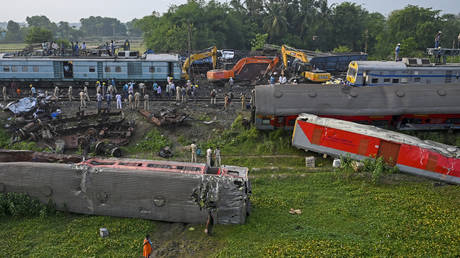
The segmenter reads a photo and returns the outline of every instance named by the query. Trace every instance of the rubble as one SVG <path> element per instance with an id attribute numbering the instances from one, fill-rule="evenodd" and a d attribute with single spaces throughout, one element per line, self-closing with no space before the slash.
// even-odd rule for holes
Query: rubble
<path id="1" fill-rule="evenodd" d="M 141 110 L 139 111 L 148 121 L 157 125 L 158 126 L 164 126 L 175 125 L 183 123 L 185 119 L 190 116 L 187 114 L 182 112 L 178 112 L 177 109 L 165 109 L 163 108 L 156 112 L 149 113 L 151 112 L 145 110 Z"/>
<path id="2" fill-rule="evenodd" d="M 104 109 L 99 113 L 91 113 L 80 110 L 74 115 L 63 114 L 57 105 L 56 101 L 50 97 L 39 96 L 38 98 L 27 97 L 10 103 L 3 109 L 13 115 L 5 127 L 11 131 L 13 135 L 11 139 L 11 143 L 27 140 L 38 142 L 43 142 L 60 152 L 64 149 L 75 149 L 79 147 L 78 140 L 81 136 L 89 137 L 89 142 L 92 146 L 97 142 L 103 140 L 112 144 L 121 145 L 125 145 L 129 143 L 129 139 L 132 135 L 134 130 L 134 123 L 125 121 L 124 115 L 122 111 L 111 112 Z M 116 151 L 117 156 L 120 153 Z"/>

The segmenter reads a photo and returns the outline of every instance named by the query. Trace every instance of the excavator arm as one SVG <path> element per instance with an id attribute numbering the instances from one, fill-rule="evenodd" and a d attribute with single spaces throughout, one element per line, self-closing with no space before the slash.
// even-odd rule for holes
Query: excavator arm
<path id="1" fill-rule="evenodd" d="M 211 69 L 215 69 L 217 64 L 217 50 L 216 46 L 210 47 L 212 48 L 207 49 L 207 51 L 190 55 L 190 57 L 186 59 L 182 67 L 182 73 L 185 79 L 190 79 L 190 75 L 188 73 L 188 69 L 193 62 L 199 60 L 209 57 L 212 57 L 213 68 Z"/>
<path id="2" fill-rule="evenodd" d="M 283 45 L 281 49 L 282 57 L 283 61 L 284 69 L 286 69 L 288 65 L 288 56 L 295 57 L 293 58 L 298 59 L 302 62 L 305 63 L 309 63 L 308 59 L 306 54 L 300 50 L 295 49 L 286 45 Z"/>
<path id="3" fill-rule="evenodd" d="M 306 54 L 304 51 L 293 48 L 286 45 L 282 45 L 281 51 L 283 62 L 283 71 L 286 71 L 288 68 L 288 55 L 300 61 L 299 68 L 300 69 L 293 72 L 296 76 L 300 75 L 301 79 L 306 79 L 312 82 L 325 82 L 331 79 L 331 74 L 323 71 L 313 71 L 310 64 Z"/>

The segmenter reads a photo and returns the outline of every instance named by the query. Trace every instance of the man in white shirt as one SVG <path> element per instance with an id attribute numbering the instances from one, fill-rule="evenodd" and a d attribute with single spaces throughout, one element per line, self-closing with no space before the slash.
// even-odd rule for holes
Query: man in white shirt
<path id="1" fill-rule="evenodd" d="M 209 147 L 206 152 L 206 158 L 207 162 L 205 163 L 210 167 L 211 167 L 212 157 L 212 152 L 213 152 L 211 148 L 212 147 Z"/>

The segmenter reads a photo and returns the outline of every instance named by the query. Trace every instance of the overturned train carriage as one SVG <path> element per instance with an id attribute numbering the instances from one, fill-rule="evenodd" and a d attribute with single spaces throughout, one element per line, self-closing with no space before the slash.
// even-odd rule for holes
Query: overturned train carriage
<path id="1" fill-rule="evenodd" d="M 66 164 L 30 162 L 0 162 L 0 190 L 4 192 L 17 192 L 26 193 L 46 203 L 51 199 L 56 205 L 58 209 L 77 213 L 139 218 L 172 222 L 195 223 L 205 223 L 209 212 L 213 213 L 217 224 L 240 224 L 244 223 L 249 212 L 251 188 L 248 178 L 248 169 L 243 167 L 223 166 L 216 168 L 210 168 L 204 164 L 162 161 L 153 161 L 129 159 L 91 159 L 84 162 L 70 165 Z"/>
<path id="2" fill-rule="evenodd" d="M 383 158 L 387 164 L 398 167 L 401 171 L 412 174 L 426 177 L 454 184 L 460 184 L 460 150 L 456 147 L 430 141 L 423 141 L 418 138 L 368 125 L 363 125 L 346 121 L 328 118 L 323 118 L 309 114 L 301 114 L 297 119 L 292 139 L 292 145 L 298 148 L 328 154 L 334 156 L 348 156 L 354 159 L 361 160 L 379 157 Z"/>
<path id="3" fill-rule="evenodd" d="M 269 130 L 279 128 L 292 129 L 299 113 L 309 113 L 325 117 L 334 118 L 366 124 L 370 124 L 378 126 L 391 126 L 403 130 L 433 130 L 456 129 L 460 128 L 460 84 L 442 85 L 421 85 L 417 84 L 397 85 L 382 87 L 354 87 L 339 85 L 330 85 L 301 84 L 293 85 L 256 86 L 255 91 L 255 124 L 257 128 Z"/>

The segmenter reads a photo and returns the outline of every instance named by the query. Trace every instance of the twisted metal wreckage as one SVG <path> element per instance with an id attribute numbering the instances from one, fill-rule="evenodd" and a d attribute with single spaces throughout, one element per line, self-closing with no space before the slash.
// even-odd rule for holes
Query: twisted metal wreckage
<path id="1" fill-rule="evenodd" d="M 194 223 L 205 223 L 210 212 L 214 217 L 217 224 L 244 224 L 249 213 L 251 189 L 247 168 L 233 166 L 209 167 L 205 164 L 168 161 L 159 161 L 128 159 L 90 159 L 82 162 L 80 156 L 40 153 L 28 151 L 14 151 L 0 150 L 0 192 L 15 192 L 26 193 L 46 204 L 51 200 L 55 203 L 58 210 L 66 210 L 72 212 L 85 214 L 140 218 L 173 222 Z"/>
<path id="2" fill-rule="evenodd" d="M 83 137 L 88 144 L 95 145 L 101 141 L 116 145 L 124 145 L 129 143 L 129 139 L 132 135 L 134 130 L 134 122 L 126 121 L 123 112 L 119 111 L 112 111 L 104 109 L 101 113 L 92 113 L 83 111 L 79 111 L 74 115 L 62 114 L 59 110 L 56 100 L 50 97 L 27 97 L 10 103 L 3 109 L 13 115 L 6 124 L 6 128 L 10 130 L 13 136 L 11 140 L 12 143 L 25 140 L 40 141 L 45 143 L 55 149 L 59 149 L 58 146 L 61 141 L 64 148 L 71 149 L 75 149 L 79 147 L 79 142 Z"/>

